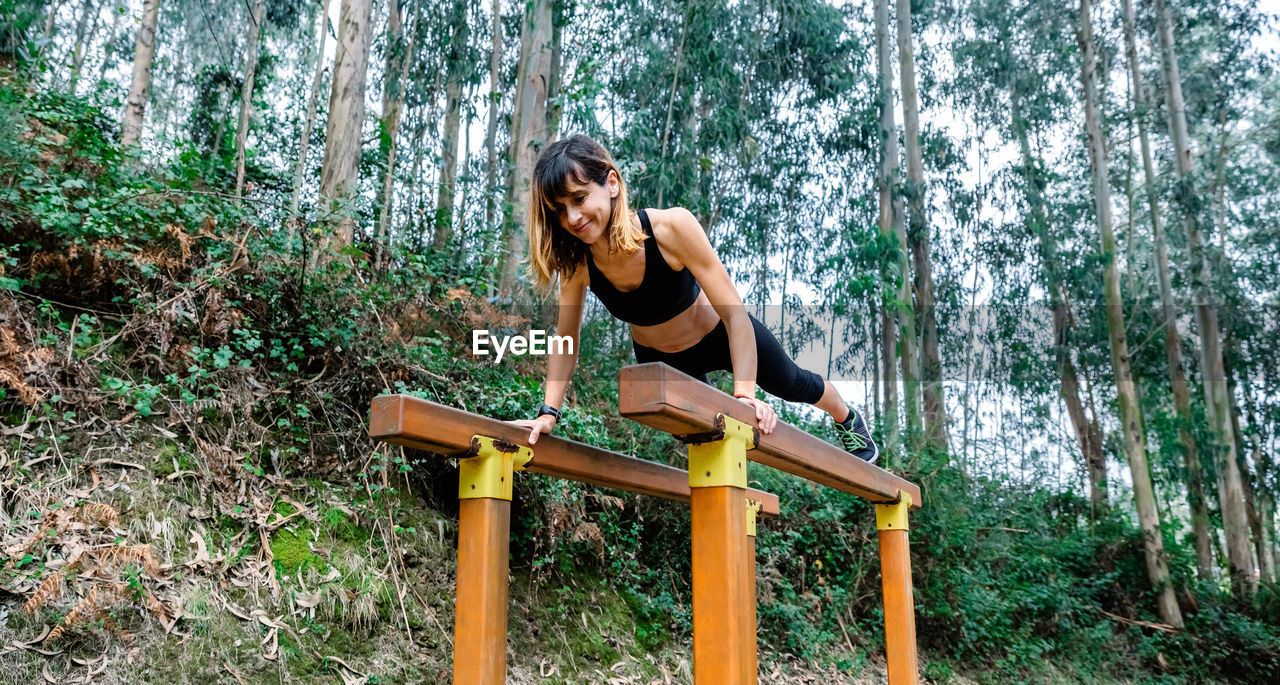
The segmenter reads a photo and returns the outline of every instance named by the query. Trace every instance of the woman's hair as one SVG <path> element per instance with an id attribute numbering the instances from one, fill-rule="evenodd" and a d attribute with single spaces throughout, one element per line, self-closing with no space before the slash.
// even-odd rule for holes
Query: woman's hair
<path id="1" fill-rule="evenodd" d="M 612 214 L 604 236 L 609 240 L 610 251 L 630 252 L 640 247 L 645 235 L 631 224 L 626 185 L 610 153 L 596 141 L 584 134 L 575 134 L 546 146 L 537 159 L 532 175 L 532 189 L 527 215 L 529 254 L 528 274 L 541 292 L 549 292 L 558 279 L 570 275 L 585 262 L 589 246 L 560 227 L 555 201 L 569 194 L 567 188 L 570 181 L 580 185 L 591 183 L 605 185 L 610 170 L 618 174 L 619 192 L 612 204 Z"/>

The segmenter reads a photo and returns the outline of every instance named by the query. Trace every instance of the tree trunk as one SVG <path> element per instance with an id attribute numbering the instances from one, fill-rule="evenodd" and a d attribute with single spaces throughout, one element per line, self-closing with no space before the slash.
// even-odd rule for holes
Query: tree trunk
<path id="1" fill-rule="evenodd" d="M 674 103 L 679 83 L 679 77 L 682 65 L 684 49 L 690 21 L 690 16 L 687 12 L 683 18 L 680 40 L 676 52 L 671 85 L 669 90 L 667 108 L 664 125 L 659 147 L 659 176 L 664 171 L 667 154 L 667 146 L 672 125 Z M 659 186 L 656 207 L 664 207 L 663 198 L 664 184 Z"/>
<path id="2" fill-rule="evenodd" d="M 241 103 L 236 141 L 236 170 L 235 193 L 237 197 L 241 196 L 244 184 L 247 135 L 252 111 L 252 96 L 264 15 L 264 0 L 255 0 L 250 18 L 251 25 L 246 49 L 245 68 L 241 91 Z"/>
<path id="3" fill-rule="evenodd" d="M 1167 108 L 1179 182 L 1175 195 L 1182 208 L 1190 259 L 1189 270 L 1195 274 L 1196 314 L 1202 340 L 1201 351 L 1202 374 L 1209 422 L 1216 442 L 1216 462 L 1219 466 L 1219 496 L 1233 588 L 1239 596 L 1250 597 L 1256 589 L 1255 568 L 1250 547 L 1242 477 L 1239 467 L 1230 415 L 1230 399 L 1227 389 L 1217 310 L 1211 299 L 1211 266 L 1201 234 L 1193 178 L 1193 162 L 1184 109 L 1171 20 L 1165 0 L 1156 0 L 1159 39 L 1166 83 Z"/>
<path id="4" fill-rule="evenodd" d="M 911 39 L 911 0 L 897 0 L 897 32 L 907 163 L 906 193 L 909 205 L 909 242 L 915 269 L 915 294 L 919 324 L 922 328 L 920 371 L 923 393 L 924 444 L 939 452 L 946 450 L 945 409 L 942 390 L 936 319 L 934 308 L 934 289 L 931 272 L 930 239 L 925 214 L 923 162 L 919 134 L 919 109 L 914 70 L 914 60 Z"/>
<path id="5" fill-rule="evenodd" d="M 326 0 L 319 0 L 322 7 L 316 51 L 316 59 L 301 139 L 290 200 L 288 219 L 288 235 L 291 243 L 295 233 L 295 226 L 303 178 L 305 172 L 307 159 L 325 67 L 325 45 L 329 29 L 328 23 L 330 1 Z"/>
<path id="6" fill-rule="evenodd" d="M 55 32 L 56 26 L 57 15 L 62 5 L 62 0 L 55 0 L 49 7 L 43 34 L 43 37 L 46 43 L 46 47 L 41 48 L 41 51 L 52 48 L 52 40 Z"/>
<path id="7" fill-rule="evenodd" d="M 1080 0 L 1077 38 L 1082 56 L 1081 76 L 1096 220 L 1100 234 L 1103 261 L 1106 316 L 1126 454 L 1131 470 L 1134 496 L 1140 526 L 1143 532 L 1146 566 L 1149 579 L 1158 596 L 1158 612 L 1163 622 L 1178 628 L 1184 625 L 1170 579 L 1160 528 L 1159 515 L 1147 460 L 1142 412 L 1130 364 L 1119 275 L 1115 262 L 1116 242 L 1111 223 L 1111 204 L 1104 133 L 1098 110 L 1096 51 L 1090 21 L 1090 0 Z"/>
<path id="8" fill-rule="evenodd" d="M 1105 457 L 1101 432 L 1096 423 L 1091 423 L 1086 416 L 1081 398 L 1078 376 L 1071 357 L 1068 339 L 1070 323 L 1058 266 L 1060 258 L 1050 225 L 1043 195 L 1044 180 L 1040 173 L 1039 163 L 1032 152 L 1027 124 L 1022 112 L 1021 94 L 1015 82 L 1010 88 L 1011 127 L 1019 145 L 1026 198 L 1030 211 L 1028 221 L 1031 232 L 1035 237 L 1045 276 L 1044 283 L 1049 296 L 1052 318 L 1055 359 L 1060 379 L 1059 392 L 1065 403 L 1077 440 L 1089 482 L 1091 508 L 1094 518 L 1106 509 L 1109 501 Z"/>
<path id="9" fill-rule="evenodd" d="M 124 148 L 136 145 L 140 139 L 151 80 L 151 69 L 155 51 L 156 31 L 160 4 L 160 0 L 144 0 L 142 15 L 136 39 L 131 85 L 126 104 L 123 122 L 121 144 Z"/>
<path id="10" fill-rule="evenodd" d="M 515 165 L 507 192 L 508 213 L 504 225 L 506 247 L 500 269 L 499 291 L 502 297 L 511 298 L 516 281 L 518 264 L 527 251 L 527 236 L 524 230 L 524 223 L 530 191 L 531 173 L 537 155 L 546 140 L 546 120 L 547 90 L 551 58 L 550 41 L 552 25 L 551 0 L 531 0 L 526 5 L 522 26 L 517 88 L 511 123 L 510 158 Z"/>
<path id="11" fill-rule="evenodd" d="M 442 142 L 440 176 L 435 217 L 435 227 L 433 250 L 438 253 L 444 253 L 452 238 L 454 199 L 456 192 L 457 162 L 462 84 L 462 66 L 460 62 L 465 47 L 466 23 L 465 4 L 455 1 L 453 17 L 453 28 L 447 68 L 445 125 Z"/>
<path id="12" fill-rule="evenodd" d="M 374 207 L 375 219 L 373 242 L 373 269 L 376 275 L 384 270 L 390 238 L 394 191 L 396 157 L 398 152 L 398 136 L 407 83 L 407 72 L 412 59 L 414 40 L 416 33 L 411 31 L 410 38 L 406 41 L 400 4 L 405 0 L 390 0 L 388 7 L 387 51 L 384 74 L 385 85 L 382 96 L 382 131 L 380 151 L 383 162 L 380 167 Z"/>
<path id="13" fill-rule="evenodd" d="M 880 116 L 879 129 L 880 165 L 877 180 L 879 203 L 878 227 L 886 243 L 895 246 L 890 255 L 886 255 L 882 270 L 884 294 L 881 310 L 881 334 L 884 398 L 882 427 L 888 454 L 897 454 L 900 447 L 898 396 L 896 365 L 898 357 L 898 326 L 894 321 L 900 321 L 904 331 L 902 342 L 903 378 L 907 383 L 908 414 L 914 414 L 912 389 L 914 385 L 914 318 L 912 314 L 906 256 L 898 234 L 896 220 L 901 213 L 901 199 L 896 190 L 898 155 L 898 140 L 893 107 L 893 79 L 889 30 L 889 0 L 875 0 L 875 23 L 878 77 L 877 82 Z M 914 435 L 919 427 L 909 424 L 909 432 Z M 889 264 L 894 259 L 897 273 Z"/>
<path id="14" fill-rule="evenodd" d="M 499 82 L 501 75 L 502 45 L 501 0 L 492 0 L 491 9 L 493 17 L 493 36 L 490 65 L 490 89 L 486 139 L 486 170 L 484 191 L 485 195 L 485 232 L 498 232 L 499 228 L 495 224 L 495 201 L 498 165 L 496 137 L 499 114 L 498 106 L 501 90 Z"/>
<path id="15" fill-rule="evenodd" d="M 85 0 L 76 28 L 71 70 L 69 80 L 69 90 L 73 96 L 76 91 L 84 59 L 86 43 L 92 40 L 92 35 L 97 32 L 100 9 L 97 0 Z"/>
<path id="16" fill-rule="evenodd" d="M 548 83 L 547 132 L 546 140 L 551 141 L 556 141 L 563 110 L 562 102 L 557 101 L 563 85 L 563 43 L 561 22 L 565 4 L 565 0 L 554 0 L 552 10 L 551 61 Z"/>
<path id="17" fill-rule="evenodd" d="M 1173 298 L 1167 250 L 1159 201 L 1159 190 L 1150 147 L 1147 118 L 1149 109 L 1137 54 L 1133 23 L 1132 0 L 1122 0 L 1126 48 L 1134 98 L 1133 107 L 1138 129 L 1152 230 L 1152 241 L 1160 300 L 1160 320 L 1164 329 L 1166 359 L 1177 419 L 1179 440 L 1183 449 L 1183 464 L 1195 543 L 1197 575 L 1202 581 L 1213 577 L 1208 508 L 1205 501 L 1198 445 L 1194 436 L 1189 388 L 1183 368 L 1177 322 L 1179 313 Z"/>
<path id="18" fill-rule="evenodd" d="M 103 57 L 95 87 L 95 91 L 100 88 L 105 79 L 105 75 L 111 61 L 114 56 L 114 48 L 115 40 L 119 30 L 119 26 L 125 13 L 118 2 L 111 2 L 112 24 L 103 51 Z"/>
<path id="19" fill-rule="evenodd" d="M 342 0 L 326 132 L 325 148 L 320 181 L 319 195 L 329 233 L 321 252 L 337 251 L 352 244 L 355 224 L 353 202 L 355 198 L 362 142 L 361 134 L 365 111 L 365 93 L 371 30 L 370 20 L 372 0 Z"/>

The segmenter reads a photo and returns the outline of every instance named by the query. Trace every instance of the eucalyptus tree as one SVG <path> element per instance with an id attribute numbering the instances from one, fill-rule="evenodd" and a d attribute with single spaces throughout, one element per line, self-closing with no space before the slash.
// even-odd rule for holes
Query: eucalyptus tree
<path id="1" fill-rule="evenodd" d="M 372 30 L 370 21 L 372 0 L 342 0 L 327 123 L 319 193 L 328 233 L 322 252 L 344 248 L 352 243 L 355 223 L 353 203 L 356 198 L 362 142 L 362 127 L 365 109 L 366 76 Z"/>
<path id="2" fill-rule="evenodd" d="M 914 265 L 916 313 L 920 326 L 920 377 L 922 381 L 924 430 L 925 444 L 940 453 L 946 450 L 946 419 L 942 385 L 930 247 L 930 231 L 925 214 L 925 195 L 926 189 L 919 128 L 919 109 L 912 42 L 911 0 L 897 0 L 897 32 L 907 168 L 907 182 L 905 189 L 909 211 L 909 226 L 908 237 Z"/>
<path id="3" fill-rule="evenodd" d="M 882 240 L 892 248 L 882 270 L 885 291 L 881 311 L 881 352 L 884 388 L 883 429 L 889 451 L 896 451 L 899 443 L 896 363 L 901 357 L 908 435 L 920 435 L 919 390 L 916 371 L 916 336 L 908 258 L 904 248 L 907 242 L 902 197 L 898 189 L 898 133 L 894 119 L 893 96 L 893 75 L 889 38 L 889 0 L 876 0 L 875 15 L 877 62 L 877 93 L 879 109 L 879 142 L 880 164 L 877 182 L 879 208 L 878 224 Z"/>
<path id="4" fill-rule="evenodd" d="M 107 6 L 111 14 L 111 27 L 103 47 L 102 60 L 99 67 L 95 89 L 100 88 L 105 81 L 106 72 L 114 58 L 116 47 L 116 40 L 122 20 L 127 13 L 123 0 L 109 0 Z"/>
<path id="5" fill-rule="evenodd" d="M 1072 353 L 1072 330 L 1067 287 L 1070 276 L 1066 268 L 1070 257 L 1060 244 L 1067 222 L 1046 196 L 1052 177 L 1041 152 L 1031 142 L 1051 137 L 1054 126 L 1070 101 L 1070 78 L 1057 55 L 1070 39 L 1063 30 L 1071 24 L 1067 9 L 1054 4 L 989 0 L 970 4 L 968 18 L 973 27 L 962 31 L 953 52 L 959 74 L 957 93 L 960 102 L 973 106 L 980 126 L 997 128 L 1016 146 L 1019 160 L 1010 165 L 1016 194 L 1020 194 L 1023 232 L 1034 241 L 1033 251 L 1040 261 L 1038 279 L 1047 297 L 1052 327 L 1052 349 L 1057 378 L 1057 391 L 1067 409 L 1089 484 L 1090 502 L 1096 515 L 1108 506 L 1107 472 L 1101 430 L 1096 416 L 1088 418 L 1082 398 L 1080 378 Z M 994 88 L 972 89 L 963 85 L 978 82 L 994 84 Z"/>
<path id="6" fill-rule="evenodd" d="M 1117 394 L 1126 456 L 1130 466 L 1135 503 L 1142 532 L 1147 573 L 1157 597 L 1158 612 L 1164 622 L 1177 628 L 1183 627 L 1183 620 L 1170 579 L 1160 526 L 1159 514 L 1147 459 L 1142 410 L 1136 390 L 1125 329 L 1124 308 L 1116 259 L 1116 243 L 1111 220 L 1111 203 L 1105 135 L 1099 110 L 1096 46 L 1093 38 L 1090 0 L 1080 0 L 1077 39 L 1081 55 L 1082 102 L 1091 170 L 1096 223 L 1100 234 L 1104 274 L 1105 305 L 1113 371 Z"/>
<path id="7" fill-rule="evenodd" d="M 322 82 L 326 67 L 325 45 L 329 30 L 329 8 L 331 3 L 327 0 L 318 0 L 321 7 L 318 33 L 314 49 L 311 54 L 315 62 L 299 144 L 299 148 L 291 190 L 288 214 L 288 230 L 290 239 L 293 238 L 298 211 L 300 195 Z"/>
<path id="8" fill-rule="evenodd" d="M 1233 587 L 1243 596 L 1252 595 L 1256 588 L 1255 567 L 1251 551 L 1243 485 L 1230 413 L 1231 400 L 1228 392 L 1217 309 L 1212 292 L 1212 267 L 1200 229 L 1200 201 L 1196 194 L 1193 178 L 1194 166 L 1184 106 L 1172 24 L 1166 0 L 1155 0 L 1158 34 L 1164 71 L 1167 111 L 1179 184 L 1175 197 L 1181 207 L 1190 261 L 1189 268 L 1195 275 L 1195 311 L 1201 339 L 1201 373 L 1210 426 L 1214 436 L 1219 474 L 1219 496 Z"/>
<path id="9" fill-rule="evenodd" d="M 1183 462 L 1195 544 L 1197 575 L 1204 580 L 1212 577 L 1212 563 L 1208 507 L 1204 496 L 1199 451 L 1193 428 L 1190 394 L 1182 362 L 1180 338 L 1177 328 L 1179 312 L 1174 300 L 1159 192 L 1160 188 L 1153 162 L 1148 130 L 1148 118 L 1150 111 L 1136 45 L 1132 0 L 1121 0 L 1127 59 L 1131 84 L 1133 117 L 1136 121 L 1139 137 L 1152 238 L 1152 247 L 1160 301 L 1159 322 L 1163 330 L 1167 369 L 1176 412 L 1178 437 L 1183 450 Z"/>
<path id="10" fill-rule="evenodd" d="M 498 166 L 497 139 L 498 120 L 499 116 L 498 105 L 500 97 L 500 78 L 502 59 L 502 8 L 500 0 L 491 0 L 492 30 L 492 41 L 490 59 L 488 109 L 485 143 L 486 153 L 485 180 L 485 230 L 493 230 L 494 225 L 495 199 Z"/>
<path id="11" fill-rule="evenodd" d="M 77 20 L 74 41 L 74 45 L 71 55 L 71 65 L 68 88 L 72 95 L 76 92 L 82 69 L 89 45 L 93 40 L 99 28 L 101 17 L 101 7 L 98 0 L 84 0 Z"/>
<path id="12" fill-rule="evenodd" d="M 254 0 L 249 18 L 250 22 L 248 39 L 245 51 L 239 118 L 236 139 L 236 164 L 235 195 L 240 196 L 244 187 L 245 169 L 245 149 L 252 110 L 255 73 L 257 69 L 259 53 L 259 44 L 262 36 L 265 11 L 264 0 Z"/>
<path id="13" fill-rule="evenodd" d="M 463 85 L 473 72 L 469 66 L 475 62 L 468 48 L 470 35 L 467 22 L 466 2 L 455 0 L 449 13 L 450 37 L 446 50 L 445 68 L 447 73 L 445 91 L 446 98 L 444 132 L 441 143 L 439 186 L 436 205 L 435 230 L 433 249 L 438 252 L 446 250 L 451 239 L 454 220 L 454 200 L 456 189 L 459 130 Z"/>
<path id="14" fill-rule="evenodd" d="M 151 84 L 151 71 L 156 45 L 156 34 L 160 5 L 160 0 L 144 0 L 141 18 L 136 39 L 131 84 L 126 104 L 122 128 L 121 146 L 127 147 L 137 144 L 142 132 L 143 122 Z"/>
<path id="15" fill-rule="evenodd" d="M 551 56 L 550 47 L 553 17 L 553 0 L 532 0 L 526 4 L 522 20 L 516 91 L 510 126 L 510 145 L 509 158 L 513 166 L 507 189 L 507 210 L 504 224 L 505 248 L 499 274 L 498 291 L 505 297 L 511 296 L 515 285 L 518 263 L 527 250 L 527 237 L 522 229 L 530 191 L 530 180 L 536 156 L 547 139 L 546 113 Z"/>
<path id="16" fill-rule="evenodd" d="M 388 14 L 386 35 L 380 124 L 378 177 L 374 207 L 373 270 L 380 273 L 384 267 L 387 244 L 390 239 L 395 177 L 402 114 L 404 107 L 409 65 L 413 60 L 415 43 L 422 19 L 416 0 L 387 0 Z M 406 33 L 404 20 L 406 9 L 415 25 Z"/>

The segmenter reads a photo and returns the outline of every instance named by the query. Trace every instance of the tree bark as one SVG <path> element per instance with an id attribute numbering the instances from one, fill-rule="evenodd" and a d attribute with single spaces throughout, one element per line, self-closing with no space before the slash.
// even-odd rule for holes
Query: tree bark
<path id="1" fill-rule="evenodd" d="M 1148 577 L 1157 594 L 1158 612 L 1164 622 L 1179 629 L 1184 625 L 1171 583 L 1160 530 L 1159 515 L 1147 460 L 1142 412 L 1131 368 L 1126 335 L 1120 280 L 1116 264 L 1116 243 L 1111 222 L 1111 203 L 1104 134 L 1098 108 L 1096 53 L 1090 18 L 1090 0 L 1080 0 L 1077 38 L 1082 57 L 1081 77 L 1096 220 L 1100 235 L 1103 260 L 1106 317 L 1126 455 L 1131 471 L 1135 503 L 1144 539 L 1144 553 Z"/>
<path id="2" fill-rule="evenodd" d="M 382 132 L 380 148 L 382 163 L 380 167 L 374 207 L 375 219 L 373 242 L 373 268 L 375 273 L 381 273 L 384 268 L 391 234 L 391 224 L 394 194 L 395 172 L 398 149 L 398 136 L 404 101 L 408 68 L 412 60 L 414 37 L 412 31 L 409 40 L 405 39 L 401 5 L 404 0 L 391 0 L 388 4 L 388 34 L 384 76 L 385 85 L 382 96 L 382 112 L 381 116 Z"/>
<path id="3" fill-rule="evenodd" d="M 326 131 L 325 149 L 321 173 L 319 195 L 329 232 L 321 252 L 337 251 L 352 244 L 355 223 L 353 203 L 358 179 L 361 148 L 361 133 L 365 110 L 366 77 L 371 34 L 370 17 L 373 0 L 342 0 Z"/>
<path id="4" fill-rule="evenodd" d="M 151 69 L 155 51 L 156 31 L 160 4 L 160 0 L 144 0 L 143 10 L 136 40 L 131 85 L 126 104 L 122 128 L 121 146 L 129 147 L 137 144 L 141 136 L 151 80 Z"/>
<path id="5" fill-rule="evenodd" d="M 1077 440 L 1089 482 L 1091 508 L 1094 518 L 1106 509 L 1109 501 L 1105 457 L 1100 427 L 1086 417 L 1080 394 L 1078 375 L 1071 357 L 1068 340 L 1070 323 L 1058 266 L 1060 258 L 1054 236 L 1051 231 L 1043 196 L 1044 180 L 1040 174 L 1038 161 L 1032 153 L 1027 125 L 1023 115 L 1021 94 L 1015 81 L 1010 88 L 1012 130 L 1019 145 L 1026 198 L 1030 211 L 1028 221 L 1031 232 L 1036 238 L 1045 278 L 1045 288 L 1049 295 L 1052 318 L 1055 359 L 1060 379 L 1059 392 L 1065 403 Z"/>
<path id="6" fill-rule="evenodd" d="M 296 165 L 290 200 L 288 219 L 288 235 L 291 243 L 295 233 L 295 227 L 303 178 L 305 172 L 307 159 L 325 67 L 325 45 L 329 29 L 329 0 L 319 0 L 322 7 L 316 51 L 316 62 L 309 94 L 307 107 Z"/>
<path id="7" fill-rule="evenodd" d="M 547 91 L 551 58 L 550 41 L 552 25 L 551 0 L 532 0 L 526 4 L 522 26 L 517 88 L 511 123 L 510 157 L 515 164 L 507 192 L 508 213 L 504 225 L 506 247 L 500 269 L 499 292 L 505 299 L 512 296 L 516 280 L 518 264 L 527 251 L 527 236 L 523 230 L 529 195 L 532 169 L 538 153 L 547 138 L 546 121 Z"/>
<path id="8" fill-rule="evenodd" d="M 245 161 L 247 136 L 252 110 L 252 98 L 264 13 L 264 0 L 255 0 L 250 18 L 251 27 L 246 48 L 245 69 L 241 91 L 241 102 L 236 141 L 236 170 L 235 195 L 240 198 L 243 189 L 245 176 Z"/>
<path id="9" fill-rule="evenodd" d="M 1189 270 L 1195 274 L 1196 314 L 1201 336 L 1201 360 L 1204 390 L 1209 421 L 1215 440 L 1216 461 L 1219 466 L 1219 496 L 1233 588 L 1239 596 L 1250 597 L 1256 590 L 1255 568 L 1249 542 L 1249 532 L 1242 477 L 1239 466 L 1231 420 L 1217 309 L 1211 300 L 1211 267 L 1199 226 L 1199 209 L 1192 178 L 1194 167 L 1184 108 L 1171 19 L 1165 0 L 1156 0 L 1157 27 L 1166 84 L 1167 108 L 1179 182 L 1175 196 L 1181 206 L 1190 259 Z"/>
<path id="10" fill-rule="evenodd" d="M 551 53 L 551 63 L 548 82 L 548 104 L 546 113 L 547 121 L 547 141 L 555 141 L 558 137 L 558 132 L 563 110 L 562 104 L 557 100 L 563 85 L 563 50 L 562 13 L 565 8 L 565 0 L 553 0 L 552 13 Z"/>
<path id="11" fill-rule="evenodd" d="M 97 0 L 85 0 L 76 28 L 71 70 L 69 80 L 69 89 L 73 96 L 76 91 L 84 59 L 86 43 L 92 40 L 92 36 L 97 32 L 100 10 Z"/>
<path id="12" fill-rule="evenodd" d="M 491 7 L 493 18 L 493 36 L 490 65 L 490 88 L 486 140 L 485 210 L 485 231 L 495 232 L 499 230 L 495 223 L 495 193 L 497 180 L 498 162 L 496 138 L 499 114 L 498 106 L 501 90 L 499 82 L 501 75 L 502 45 L 501 0 L 492 0 Z"/>
<path id="13" fill-rule="evenodd" d="M 102 62 L 100 66 L 95 91 L 100 88 L 105 79 L 105 74 L 111 60 L 114 56 L 114 45 L 121 21 L 124 14 L 123 9 L 118 2 L 111 2 L 112 23 L 107 40 L 104 46 Z"/>
<path id="14" fill-rule="evenodd" d="M 900 355 L 902 360 L 908 412 L 908 432 L 915 436 L 919 431 L 918 416 L 915 409 L 914 342 L 914 322 L 906 256 L 904 250 L 901 195 L 896 190 L 898 155 L 898 135 L 894 119 L 892 58 L 889 31 L 889 0 L 875 0 L 875 23 L 877 54 L 877 88 L 880 114 L 879 129 L 880 165 L 877 180 L 879 204 L 878 226 L 885 243 L 895 247 L 886 257 L 882 267 L 884 294 L 881 310 L 881 338 L 884 392 L 883 429 L 888 454 L 897 454 L 901 444 L 896 364 Z M 901 356 L 898 350 L 899 326 L 903 330 Z"/>
<path id="15" fill-rule="evenodd" d="M 1152 157 L 1147 120 L 1149 109 L 1137 54 L 1133 20 L 1132 0 L 1122 0 L 1126 49 L 1133 92 L 1134 117 L 1137 121 L 1152 232 L 1153 249 L 1160 299 L 1160 320 L 1164 330 L 1166 359 L 1177 419 L 1179 441 L 1183 449 L 1183 464 L 1195 543 L 1197 576 L 1204 581 L 1213 577 L 1213 570 L 1208 509 L 1203 490 L 1203 481 L 1198 446 L 1192 430 L 1193 425 L 1189 388 L 1183 368 L 1177 322 L 1179 313 L 1173 297 L 1164 228 L 1159 202 L 1159 189 Z"/>
<path id="16" fill-rule="evenodd" d="M 433 250 L 438 253 L 446 251 L 452 236 L 453 228 L 454 198 L 456 193 L 457 157 L 459 138 L 462 79 L 460 59 L 465 48 L 466 26 L 465 4 L 455 1 L 453 16 L 453 29 L 447 67 L 445 124 L 441 155 L 440 179 L 437 198 Z"/>
<path id="17" fill-rule="evenodd" d="M 907 166 L 906 196 L 910 207 L 908 235 L 915 271 L 916 314 L 922 331 L 920 369 L 923 397 L 924 444 L 940 453 L 946 451 L 945 408 L 942 389 L 936 318 L 934 307 L 934 288 L 931 272 L 930 240 L 925 213 L 925 184 L 919 134 L 919 107 L 915 80 L 913 51 L 911 41 L 911 0 L 897 0 L 897 31 Z"/>

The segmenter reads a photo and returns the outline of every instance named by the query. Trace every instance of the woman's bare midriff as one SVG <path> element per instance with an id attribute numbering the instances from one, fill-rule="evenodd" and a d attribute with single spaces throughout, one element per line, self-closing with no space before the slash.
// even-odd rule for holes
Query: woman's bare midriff
<path id="1" fill-rule="evenodd" d="M 698 298 L 686 309 L 671 319 L 660 324 L 648 326 L 631 325 L 631 331 L 634 341 L 640 345 L 663 352 L 671 353 L 687 349 L 693 346 L 714 329 L 720 322 L 720 317 L 708 300 L 705 292 L 699 292 Z"/>

